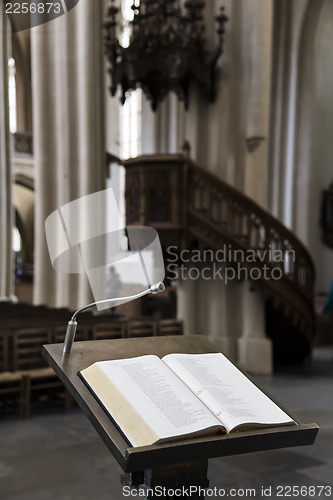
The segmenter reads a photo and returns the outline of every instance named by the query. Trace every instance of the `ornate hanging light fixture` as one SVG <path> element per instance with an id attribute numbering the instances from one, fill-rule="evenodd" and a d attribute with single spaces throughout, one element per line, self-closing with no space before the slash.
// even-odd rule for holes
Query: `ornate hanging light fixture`
<path id="1" fill-rule="evenodd" d="M 186 110 L 189 103 L 189 86 L 191 81 L 196 81 L 209 100 L 213 101 L 215 97 L 214 79 L 215 67 L 218 59 L 222 53 L 223 45 L 224 24 L 227 20 L 222 6 L 219 13 L 216 17 L 218 41 L 215 49 L 209 53 L 205 48 L 203 13 L 205 2 L 201 0 L 188 0 L 184 2 L 184 13 L 180 9 L 179 0 L 141 0 L 140 5 L 138 0 L 134 0 L 132 7 L 135 16 L 130 23 L 132 29 L 128 47 L 121 46 L 117 37 L 117 14 L 119 10 L 111 0 L 107 12 L 105 44 L 111 79 L 110 91 L 113 97 L 119 84 L 122 92 L 121 101 L 125 102 L 128 92 L 140 86 L 150 101 L 154 111 L 169 91 L 174 91 L 180 100 L 184 100 Z"/>

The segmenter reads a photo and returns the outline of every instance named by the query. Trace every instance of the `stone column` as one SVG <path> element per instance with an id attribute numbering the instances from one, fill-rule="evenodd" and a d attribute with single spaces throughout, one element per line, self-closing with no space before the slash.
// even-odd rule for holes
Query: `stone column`
<path id="1" fill-rule="evenodd" d="M 258 374 L 271 374 L 273 370 L 272 345 L 271 340 L 265 337 L 265 318 L 264 301 L 260 291 L 251 287 L 248 282 L 243 282 L 242 313 L 243 322 L 242 327 L 242 337 L 238 339 L 238 362 L 241 367 L 250 372 Z"/>
<path id="2" fill-rule="evenodd" d="M 244 89 L 243 100 L 245 108 L 244 127 L 247 152 L 245 156 L 244 187 L 244 192 L 260 205 L 267 207 L 268 177 L 268 150 L 271 74 L 272 25 L 273 9 L 272 0 L 265 2 L 254 0 L 250 2 L 243 2 L 243 49 L 245 65 L 244 66 Z M 272 373 L 272 348 L 271 341 L 265 337 L 265 300 L 258 291 L 252 291 L 248 282 L 243 282 L 243 289 L 242 313 L 243 321 L 242 336 L 238 341 L 238 361 L 245 369 L 255 373 Z"/>
<path id="3" fill-rule="evenodd" d="M 249 2 L 243 2 L 243 26 L 244 34 L 243 38 L 244 70 L 244 92 L 243 99 L 246 112 L 245 121 L 245 139 L 247 147 L 247 154 L 245 159 L 244 192 L 262 206 L 267 206 L 268 176 L 268 149 L 271 79 L 271 61 L 273 30 L 272 26 L 273 12 L 273 5 L 272 0 L 263 1 L 259 0 L 253 0 Z"/>
<path id="4" fill-rule="evenodd" d="M 198 301 L 197 282 L 188 278 L 183 280 L 179 280 L 179 283 L 177 299 L 177 313 L 178 319 L 184 320 L 184 334 L 199 334 L 198 316 Z"/>
<path id="5" fill-rule="evenodd" d="M 152 112 L 150 103 L 142 91 L 142 119 L 141 117 L 142 125 L 142 136 L 141 140 L 142 154 L 156 154 L 158 151 L 158 127 L 157 112 Z"/>
<path id="6" fill-rule="evenodd" d="M 241 334 L 243 325 L 240 313 L 242 306 L 242 291 L 239 282 L 235 280 L 225 283 L 218 275 L 214 277 L 215 264 L 208 264 L 204 263 L 201 268 L 201 277 L 195 282 L 197 287 L 197 297 L 196 308 L 192 310 L 192 315 L 195 315 L 195 323 L 199 334 L 208 336 L 221 350 L 224 354 L 234 361 L 238 361 L 238 346 L 237 341 Z M 205 279 L 209 274 L 212 279 Z"/>
<path id="7" fill-rule="evenodd" d="M 225 312 L 226 320 L 225 329 L 220 332 L 221 337 L 218 344 L 221 348 L 222 352 L 226 354 L 232 361 L 238 362 L 238 340 L 242 333 L 243 322 L 240 312 L 242 305 L 242 286 L 238 280 L 229 281 L 225 287 Z"/>
<path id="8" fill-rule="evenodd" d="M 78 198 L 103 189 L 106 171 L 104 155 L 103 70 L 102 24 L 103 20 L 103 2 L 93 2 L 89 0 L 80 0 L 77 6 L 61 17 L 31 30 L 33 106 L 35 162 L 36 166 L 35 243 L 35 258 L 34 303 L 57 307 L 67 306 L 75 309 L 92 298 L 86 275 L 64 274 L 55 272 L 51 266 L 45 236 L 45 221 L 49 214 L 63 205 Z M 83 213 L 79 224 L 85 224 L 85 218 Z"/>
<path id="9" fill-rule="evenodd" d="M 143 92 L 142 95 L 142 154 L 156 154 L 160 153 L 165 154 L 175 154 L 179 153 L 184 142 L 184 121 L 183 117 L 185 112 L 183 103 L 179 101 L 175 93 L 170 92 L 159 105 L 156 111 L 152 111 L 151 106 Z"/>
<path id="10" fill-rule="evenodd" d="M 12 187 L 11 168 L 11 154 L 9 124 L 8 82 L 8 60 L 10 40 L 10 34 L 8 28 L 8 23 L 4 7 L 0 12 L 0 110 L 1 114 L 0 121 L 0 301 L 7 301 L 13 299 L 13 283 L 14 275 L 12 245 L 12 232 L 13 218 L 11 194 Z"/>
<path id="11" fill-rule="evenodd" d="M 229 316 L 229 312 L 227 308 L 227 301 L 228 287 L 224 282 L 217 278 L 202 283 L 203 286 L 200 297 L 206 298 L 206 306 L 204 310 L 200 310 L 201 319 L 204 326 L 202 333 L 208 335 L 211 340 L 228 356 L 234 357 L 234 353 L 229 341 L 228 322 Z"/>
<path id="12" fill-rule="evenodd" d="M 195 264 L 196 266 L 190 264 L 186 269 L 185 279 L 180 280 L 178 292 L 178 318 L 184 320 L 185 334 L 198 334 L 208 336 L 228 357 L 237 362 L 237 338 L 239 337 L 242 327 L 240 312 L 241 308 L 239 297 L 240 286 L 238 282 L 231 282 L 226 285 L 221 279 L 212 277 L 214 270 L 212 263 Z"/>

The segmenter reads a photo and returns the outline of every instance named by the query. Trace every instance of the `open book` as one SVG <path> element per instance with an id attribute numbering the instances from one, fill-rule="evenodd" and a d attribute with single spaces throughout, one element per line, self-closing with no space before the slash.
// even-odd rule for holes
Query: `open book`
<path id="1" fill-rule="evenodd" d="M 178 438 L 200 436 L 221 432 L 229 432 L 257 427 L 295 424 L 297 423 L 257 387 L 221 353 L 209 353 L 207 354 L 170 354 L 161 359 L 153 355 L 149 355 L 126 359 L 97 362 L 78 373 L 80 376 L 121 431 L 132 446 L 143 446 Z"/>

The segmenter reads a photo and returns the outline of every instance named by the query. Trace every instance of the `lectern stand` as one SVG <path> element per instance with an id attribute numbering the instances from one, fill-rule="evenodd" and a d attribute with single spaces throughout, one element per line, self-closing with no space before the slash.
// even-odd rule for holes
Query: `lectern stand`
<path id="1" fill-rule="evenodd" d="M 177 494 L 177 498 L 189 498 L 188 491 L 191 486 L 191 499 L 204 499 L 202 490 L 208 486 L 207 471 L 209 458 L 261 451 L 293 446 L 308 445 L 314 442 L 318 429 L 317 424 L 304 424 L 287 410 L 282 408 L 297 422 L 298 426 L 285 426 L 227 434 L 173 441 L 167 444 L 138 447 L 131 447 L 77 374 L 81 370 L 98 361 L 127 358 L 149 354 L 154 354 L 161 357 L 171 353 L 183 353 L 192 354 L 220 352 L 218 348 L 203 336 L 171 336 L 75 342 L 70 353 L 62 355 L 63 344 L 43 345 L 42 354 L 76 400 L 95 428 L 126 474 L 122 478 L 122 483 L 134 487 L 148 488 L 147 498 L 154 498 L 148 490 L 158 487 L 167 493 L 158 497 L 168 499 L 167 492 L 178 489 L 177 493 L 184 492 L 183 496 Z"/>

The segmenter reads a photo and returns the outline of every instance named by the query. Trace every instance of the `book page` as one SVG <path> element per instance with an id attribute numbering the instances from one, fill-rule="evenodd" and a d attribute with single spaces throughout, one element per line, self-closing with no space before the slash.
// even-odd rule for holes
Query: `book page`
<path id="1" fill-rule="evenodd" d="M 295 423 L 284 411 L 269 398 L 221 353 L 187 355 L 183 354 L 173 354 L 165 356 L 163 360 L 174 372 L 211 411 L 225 426 L 228 431 L 234 430 L 237 426 L 247 424 L 274 425 L 290 423 Z"/>
<path id="2" fill-rule="evenodd" d="M 147 445 L 162 439 L 190 434 L 213 427 L 216 432 L 221 428 L 221 424 L 164 363 L 157 356 L 143 356 L 135 358 L 98 362 L 83 370 L 81 374 L 103 406 L 127 437 L 133 446 Z M 150 438 L 147 434 L 147 425 L 150 430 Z M 131 418 L 127 417 L 131 412 Z"/>

